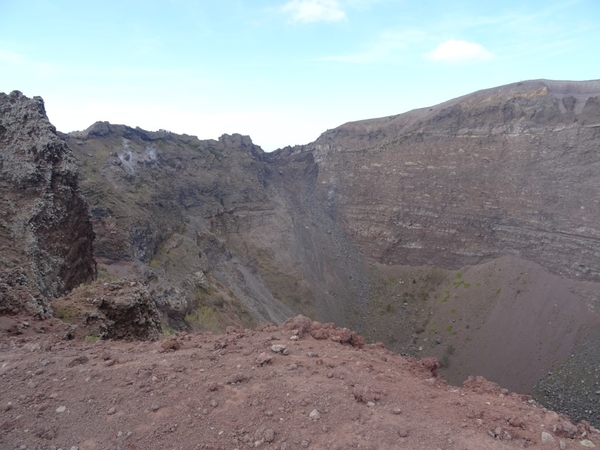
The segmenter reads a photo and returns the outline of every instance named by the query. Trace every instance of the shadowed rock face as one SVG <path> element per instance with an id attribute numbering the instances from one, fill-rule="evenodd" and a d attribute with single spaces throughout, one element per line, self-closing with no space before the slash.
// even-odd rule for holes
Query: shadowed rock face
<path id="1" fill-rule="evenodd" d="M 93 232 L 86 203 L 79 190 L 76 166 L 70 150 L 58 136 L 46 116 L 42 99 L 38 97 L 30 99 L 15 91 L 8 95 L 0 93 L 0 196 L 2 203 L 2 216 L 0 220 L 0 279 L 1 293 L 0 312 L 17 312 L 22 309 L 34 314 L 44 316 L 49 312 L 45 298 L 63 294 L 83 282 L 94 278 L 96 271 L 92 250 Z"/>

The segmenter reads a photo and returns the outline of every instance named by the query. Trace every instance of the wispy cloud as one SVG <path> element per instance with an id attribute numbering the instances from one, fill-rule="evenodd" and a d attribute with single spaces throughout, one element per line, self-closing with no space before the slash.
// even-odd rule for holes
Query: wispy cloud
<path id="1" fill-rule="evenodd" d="M 144 68 L 140 67 L 98 64 L 48 63 L 35 60 L 25 55 L 0 48 L 0 66 L 4 65 L 19 69 L 25 72 L 42 74 L 47 75 L 57 75 L 67 73 L 87 79 L 95 75 L 106 78 L 112 78 L 121 80 L 130 79 L 138 80 L 145 78 L 173 78 L 179 76 L 191 76 L 189 71 L 184 71 L 175 69 L 149 68 Z"/>
<path id="2" fill-rule="evenodd" d="M 360 64 L 364 64 L 382 62 L 388 62 L 392 60 L 397 59 L 399 55 L 410 49 L 414 45 L 427 39 L 427 33 L 419 30 L 407 30 L 400 32 L 393 32 L 391 31 L 382 33 L 373 41 L 369 44 L 365 46 L 363 50 L 358 52 L 339 55 L 326 56 L 319 59 L 322 61 L 328 61 Z"/>
<path id="3" fill-rule="evenodd" d="M 28 59 L 24 56 L 20 54 L 6 50 L 0 49 L 0 62 L 14 66 L 23 66 L 29 63 Z"/>
<path id="4" fill-rule="evenodd" d="M 440 44 L 433 50 L 425 54 L 425 57 L 433 61 L 454 62 L 479 61 L 489 60 L 489 59 L 493 58 L 493 54 L 479 44 L 460 40 L 449 40 Z"/>
<path id="5" fill-rule="evenodd" d="M 281 11 L 289 15 L 293 22 L 309 23 L 314 22 L 337 22 L 345 19 L 346 15 L 341 6 L 337 0 L 292 0 L 282 6 Z"/>
<path id="6" fill-rule="evenodd" d="M 45 78 L 57 75 L 62 71 L 58 64 L 52 63 L 52 64 L 31 59 L 27 56 L 16 52 L 0 48 L 0 66 L 4 65 L 9 67 L 12 69 L 35 74 L 41 78 Z"/>

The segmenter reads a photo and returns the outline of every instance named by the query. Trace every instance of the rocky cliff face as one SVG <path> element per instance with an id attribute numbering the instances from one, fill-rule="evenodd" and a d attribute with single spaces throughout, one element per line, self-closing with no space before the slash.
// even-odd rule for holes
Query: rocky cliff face
<path id="1" fill-rule="evenodd" d="M 539 263 L 553 272 L 582 279 L 600 281 L 600 270 L 596 262 L 600 256 L 599 201 L 596 194 L 600 187 L 597 169 L 600 163 L 597 150 L 600 133 L 600 82 L 565 82 L 536 81 L 520 83 L 479 92 L 436 106 L 393 117 L 350 123 L 324 133 L 314 144 L 280 152 L 280 158 L 291 158 L 295 153 L 309 152 L 318 163 L 317 198 L 368 257 L 385 264 L 432 265 L 456 269 L 506 255 L 516 256 Z"/>
<path id="2" fill-rule="evenodd" d="M 255 249 L 252 233 L 263 226 L 265 218 L 277 214 L 269 196 L 262 150 L 242 135 L 224 136 L 218 140 L 201 141 L 194 137 L 163 132 L 153 133 L 124 126 L 96 123 L 86 131 L 65 137 L 78 159 L 83 178 L 82 187 L 90 205 L 94 228 L 98 236 L 95 251 L 100 263 L 100 277 L 131 277 L 147 284 L 169 324 L 175 328 L 188 327 L 218 330 L 230 325 L 255 325 L 259 320 L 280 322 L 293 313 L 291 308 L 275 297 L 276 293 L 265 287 L 259 276 L 257 259 L 262 258 L 260 267 L 269 266 L 273 280 L 279 280 L 279 270 Z M 236 220 L 239 215 L 247 216 L 247 220 Z M 292 291 L 286 288 L 281 295 Z"/>
<path id="3" fill-rule="evenodd" d="M 63 294 L 83 282 L 93 279 L 96 273 L 96 267 L 92 251 L 92 242 L 94 237 L 86 202 L 79 191 L 77 167 L 70 151 L 46 117 L 43 101 L 40 97 L 28 98 L 15 91 L 8 95 L 0 93 L 0 196 L 2 203 L 0 222 L 0 313 L 14 313 L 25 309 L 28 313 L 44 317 L 50 312 L 46 298 Z"/>
<path id="4" fill-rule="evenodd" d="M 312 199 L 317 168 L 310 154 L 300 156 L 299 161 L 283 165 L 273 161 L 246 136 L 224 135 L 218 140 L 201 141 L 194 137 L 163 132 L 153 133 L 124 126 L 96 123 L 86 131 L 64 136 L 78 159 L 83 176 L 82 187 L 90 205 L 97 238 L 95 250 L 101 264 L 101 276 L 129 276 L 146 282 L 171 326 L 216 330 L 241 323 L 249 325 L 267 321 L 279 323 L 297 312 L 344 324 L 347 309 L 352 305 L 356 280 L 364 279 L 363 264 L 354 245 Z"/>

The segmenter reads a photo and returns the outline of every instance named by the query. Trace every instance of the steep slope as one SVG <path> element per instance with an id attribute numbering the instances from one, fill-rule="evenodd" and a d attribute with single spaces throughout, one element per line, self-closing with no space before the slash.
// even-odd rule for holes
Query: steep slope
<path id="1" fill-rule="evenodd" d="M 95 252 L 101 263 L 101 276 L 132 277 L 148 283 L 159 305 L 173 326 L 180 327 L 186 322 L 215 329 L 236 323 L 253 324 L 256 319 L 281 321 L 292 313 L 266 290 L 254 289 L 253 274 L 243 272 L 245 268 L 235 262 L 226 241 L 217 231 L 228 222 L 228 215 L 240 205 L 247 211 L 269 211 L 263 186 L 265 175 L 260 162 L 262 151 L 243 136 L 225 136 L 219 141 L 200 142 L 194 137 L 173 135 L 167 132 L 155 133 L 99 122 L 84 132 L 68 136 L 67 140 L 74 151 L 85 179 L 82 186 L 90 205 L 95 230 L 98 236 Z M 246 309 L 238 302 L 238 298 L 245 300 Z M 215 315 L 216 310 L 222 310 L 228 314 Z"/>
<path id="2" fill-rule="evenodd" d="M 275 165 L 268 162 L 268 156 L 246 136 L 224 135 L 218 140 L 201 141 L 194 137 L 164 132 L 153 132 L 100 122 L 85 131 L 64 136 L 78 159 L 84 181 L 82 186 L 91 208 L 97 239 L 95 252 L 100 264 L 101 277 L 125 276 L 142 281 L 148 285 L 171 326 L 214 331 L 236 324 L 254 325 L 258 322 L 280 322 L 298 312 L 344 325 L 346 310 L 351 304 L 346 281 L 350 272 L 360 279 L 364 268 L 346 255 L 355 248 L 338 230 L 332 219 L 320 212 L 318 205 L 302 211 L 288 196 L 301 195 L 302 191 L 292 192 L 286 180 L 288 176 L 301 181 L 303 190 L 314 182 L 316 164 L 305 161 L 295 174 L 294 163 L 285 168 L 286 174 Z M 346 239 L 345 246 L 340 247 L 339 240 Z"/>
<path id="3" fill-rule="evenodd" d="M 28 98 L 17 91 L 7 95 L 0 92 L 0 196 L 2 203 L 0 222 L 0 314 L 25 312 L 43 318 L 51 313 L 47 298 L 60 295 L 95 277 L 96 267 L 92 251 L 93 232 L 87 205 L 79 190 L 77 169 L 71 151 L 58 136 L 46 116 L 43 102 L 40 97 Z"/>

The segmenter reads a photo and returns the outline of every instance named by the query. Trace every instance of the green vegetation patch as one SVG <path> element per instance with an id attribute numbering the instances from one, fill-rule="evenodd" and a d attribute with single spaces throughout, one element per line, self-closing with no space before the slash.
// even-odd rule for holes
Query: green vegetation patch
<path id="1" fill-rule="evenodd" d="M 442 303 L 447 303 L 450 297 L 450 293 L 449 290 L 444 289 L 442 292 L 445 294 L 444 298 L 443 298 L 440 300 L 438 300 Z"/>
<path id="2" fill-rule="evenodd" d="M 70 307 L 59 307 L 56 311 L 55 316 L 64 322 L 71 324 L 73 324 L 77 318 L 78 312 L 76 308 Z"/>
<path id="3" fill-rule="evenodd" d="M 162 334 L 165 336 L 169 336 L 173 335 L 177 333 L 177 330 L 164 323 L 162 323 Z"/>
<path id="4" fill-rule="evenodd" d="M 194 313 L 189 313 L 185 315 L 185 320 L 188 324 L 202 328 L 206 328 L 211 329 L 216 328 L 217 322 L 216 324 L 217 317 L 216 310 L 212 307 L 203 305 L 198 308 Z"/>

